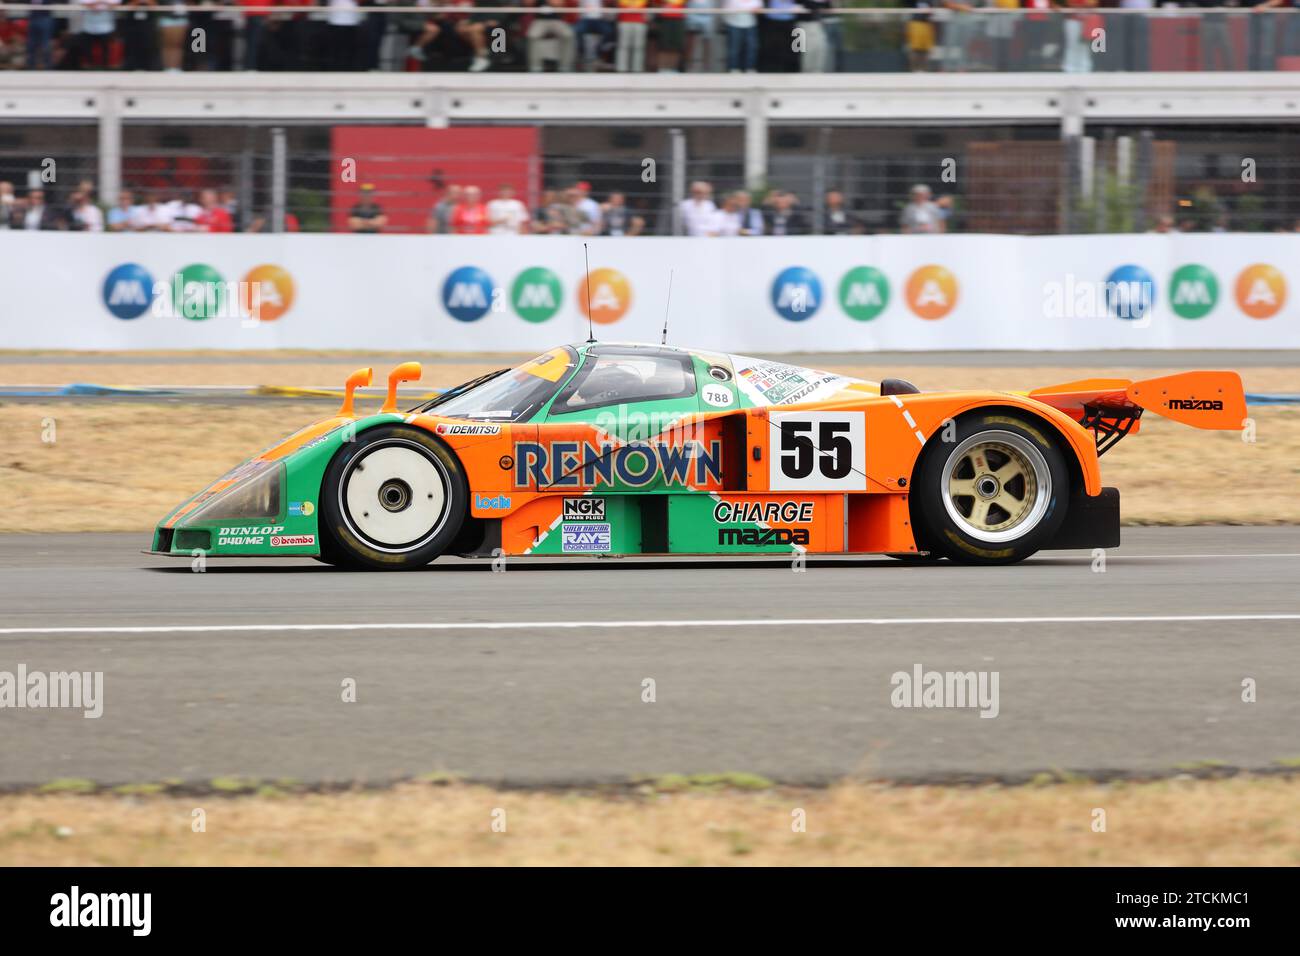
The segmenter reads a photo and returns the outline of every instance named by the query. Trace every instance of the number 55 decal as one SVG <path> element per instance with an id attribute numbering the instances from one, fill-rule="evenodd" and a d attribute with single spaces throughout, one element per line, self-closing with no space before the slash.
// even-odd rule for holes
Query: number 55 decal
<path id="1" fill-rule="evenodd" d="M 770 418 L 772 428 L 769 482 L 770 490 L 845 491 L 866 490 L 865 412 L 826 412 L 782 413 L 772 412 Z"/>

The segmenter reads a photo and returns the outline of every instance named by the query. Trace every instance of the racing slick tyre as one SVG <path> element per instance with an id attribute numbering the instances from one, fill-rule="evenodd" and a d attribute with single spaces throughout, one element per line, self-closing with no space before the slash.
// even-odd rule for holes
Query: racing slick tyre
<path id="1" fill-rule="evenodd" d="M 464 472 L 455 456 L 441 441 L 421 429 L 403 426 L 386 426 L 359 434 L 354 442 L 345 444 L 331 461 L 324 475 L 321 493 L 321 550 L 324 561 L 347 567 L 381 570 L 411 569 L 423 566 L 447 550 L 459 533 L 468 509 L 469 494 Z"/>
<path id="2" fill-rule="evenodd" d="M 320 554 L 314 557 L 315 561 L 334 567 L 341 567 L 346 568 L 351 566 L 346 557 L 341 551 L 339 545 L 331 535 L 326 533 L 319 533 L 319 540 Z"/>
<path id="3" fill-rule="evenodd" d="M 955 562 L 969 564 L 1009 564 L 1025 559 L 1050 542 L 1064 521 L 1070 493 L 1070 476 L 1063 453 L 1052 438 L 1049 425 L 1033 417 L 1000 410 L 977 411 L 957 419 L 953 441 L 932 440 L 923 452 L 910 498 L 918 540 L 928 541 L 931 554 L 940 553 Z"/>
<path id="4" fill-rule="evenodd" d="M 935 541 L 927 530 L 918 506 L 919 498 L 914 489 L 909 498 L 909 510 L 911 514 L 911 525 L 915 544 L 918 550 L 914 552 L 894 553 L 887 553 L 887 556 L 906 564 L 916 565 L 936 563 L 948 555 L 946 551 Z"/>

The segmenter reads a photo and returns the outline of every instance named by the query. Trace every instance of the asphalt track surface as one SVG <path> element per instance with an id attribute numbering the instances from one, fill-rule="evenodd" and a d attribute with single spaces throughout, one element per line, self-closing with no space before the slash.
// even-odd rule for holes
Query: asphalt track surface
<path id="1" fill-rule="evenodd" d="M 1300 754 L 1300 527 L 1193 529 L 1131 529 L 1098 574 L 1088 553 L 1053 553 L 1011 568 L 912 567 L 884 558 L 814 560 L 799 574 L 785 560 L 513 560 L 498 574 L 488 561 L 445 560 L 408 574 L 351 574 L 304 561 L 213 561 L 199 574 L 186 561 L 142 555 L 148 535 L 0 535 L 0 669 L 104 671 L 104 713 L 98 720 L 67 710 L 0 709 L 0 786 L 74 777 L 112 783 L 241 776 L 323 782 L 379 781 L 442 769 L 485 781 L 531 784 L 613 781 L 644 774 L 745 770 L 790 782 L 820 782 L 852 774 L 913 780 L 995 775 L 1015 778 L 1046 769 L 1159 773 L 1204 760 L 1257 769 Z M 999 715 L 985 720 L 974 710 L 891 707 L 891 674 L 926 669 L 999 672 Z M 1257 682 L 1257 703 L 1240 700 L 1245 678 Z M 357 702 L 342 702 L 342 681 L 356 680 Z M 646 678 L 655 680 L 655 703 L 641 700 Z"/>

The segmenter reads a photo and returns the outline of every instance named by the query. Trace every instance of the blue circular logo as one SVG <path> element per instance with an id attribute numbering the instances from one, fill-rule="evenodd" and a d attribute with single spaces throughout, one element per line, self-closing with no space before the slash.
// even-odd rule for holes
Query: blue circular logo
<path id="1" fill-rule="evenodd" d="M 771 300 L 774 310 L 785 320 L 798 322 L 810 319 L 820 306 L 822 297 L 822 289 L 820 281 L 816 274 L 808 268 L 796 266 L 787 268 L 777 275 L 771 289 Z"/>
<path id="2" fill-rule="evenodd" d="M 105 278 L 102 290 L 104 304 L 113 316 L 119 319 L 128 320 L 139 318 L 148 311 L 152 302 L 153 280 L 148 271 L 136 263 L 125 263 L 114 268 Z"/>
<path id="3" fill-rule="evenodd" d="M 1145 268 L 1127 263 L 1116 268 L 1106 277 L 1104 294 L 1108 315 L 1125 320 L 1135 320 L 1143 318 L 1153 306 L 1156 298 L 1156 286 L 1152 276 Z"/>
<path id="4" fill-rule="evenodd" d="M 490 276 L 479 267 L 465 266 L 455 270 L 447 277 L 442 290 L 444 308 L 454 319 L 464 322 L 476 321 L 486 315 L 492 304 L 494 287 Z"/>

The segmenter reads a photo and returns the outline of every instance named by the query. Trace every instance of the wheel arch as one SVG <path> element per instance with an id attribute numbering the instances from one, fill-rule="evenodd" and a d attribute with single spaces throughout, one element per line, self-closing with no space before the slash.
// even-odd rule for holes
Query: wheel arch
<path id="1" fill-rule="evenodd" d="M 1090 434 L 1065 414 L 1051 407 L 1028 401 L 1017 401 L 1011 396 L 1003 396 L 998 401 L 971 403 L 953 412 L 949 417 L 955 421 L 980 413 L 1008 413 L 1022 419 L 1034 420 L 1046 426 L 1045 433 L 1061 452 L 1069 470 L 1072 485 L 1081 489 L 1089 496 L 1099 495 L 1102 489 L 1100 469 L 1094 440 Z M 911 479 L 914 483 L 922 463 L 936 445 L 942 443 L 943 425 L 931 433 L 913 463 Z"/>
<path id="2" fill-rule="evenodd" d="M 443 448 L 459 467 L 468 481 L 468 474 L 465 463 L 455 447 L 431 427 L 414 420 L 414 416 L 399 416 L 381 417 L 377 416 L 359 424 L 353 433 L 350 441 L 346 438 L 342 439 L 331 455 L 330 460 L 342 452 L 347 445 L 363 435 L 381 428 L 395 428 L 412 432 L 432 441 Z"/>
<path id="3" fill-rule="evenodd" d="M 389 415 L 377 415 L 366 419 L 356 421 L 350 438 L 346 436 L 340 438 L 329 457 L 331 461 L 348 445 L 364 434 L 388 427 L 408 430 L 430 439 L 441 445 L 463 470 L 465 463 L 454 446 L 432 428 L 421 422 L 414 420 L 415 416 Z"/>

